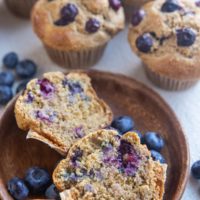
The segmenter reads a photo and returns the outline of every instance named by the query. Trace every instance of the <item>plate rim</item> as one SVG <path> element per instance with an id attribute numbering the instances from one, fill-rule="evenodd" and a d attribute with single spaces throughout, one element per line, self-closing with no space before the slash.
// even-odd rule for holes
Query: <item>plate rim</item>
<path id="1" fill-rule="evenodd" d="M 126 82 L 129 83 L 133 83 L 144 89 L 141 91 L 146 95 L 151 96 L 156 102 L 160 102 L 160 104 L 166 108 L 165 111 L 169 115 L 170 115 L 176 125 L 176 126 L 179 130 L 179 132 L 183 137 L 184 142 L 183 146 L 185 146 L 186 157 L 184 164 L 185 164 L 184 168 L 184 172 L 182 169 L 180 176 L 180 180 L 178 183 L 176 192 L 173 199 L 171 200 L 180 200 L 183 195 L 189 178 L 190 160 L 190 151 L 188 142 L 187 137 L 183 128 L 175 112 L 171 107 L 165 100 L 161 95 L 145 84 L 133 78 L 126 75 L 114 72 L 105 71 L 93 69 L 88 69 L 84 70 L 70 70 L 67 72 L 62 72 L 66 74 L 73 71 L 77 72 L 81 72 L 86 73 L 90 76 L 96 76 L 99 74 L 104 77 L 106 76 L 113 79 L 117 80 L 118 79 L 122 79 Z M 5 114 L 8 110 L 14 103 L 21 93 L 20 93 L 13 97 L 13 98 L 5 107 L 0 117 L 0 126 L 1 126 L 3 119 L 3 118 Z M 3 193 L 5 195 L 6 190 L 5 185 L 6 184 L 0 184 L 2 186 L 4 186 L 4 190 L 1 189 L 3 187 L 0 187 L 0 188 L 0 198 Z M 3 182 L 1 178 L 1 171 L 0 173 L 0 183 L 2 183 Z M 44 72 L 47 73 L 49 72 Z"/>

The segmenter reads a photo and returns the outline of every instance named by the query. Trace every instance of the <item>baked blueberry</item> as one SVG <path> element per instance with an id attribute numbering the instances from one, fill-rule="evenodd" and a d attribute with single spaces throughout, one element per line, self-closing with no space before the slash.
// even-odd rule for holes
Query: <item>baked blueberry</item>
<path id="1" fill-rule="evenodd" d="M 25 182 L 26 182 L 28 187 L 29 187 L 31 193 L 34 194 L 40 194 L 44 192 L 51 183 L 51 178 L 48 172 L 44 169 L 37 167 L 33 167 L 29 169 L 28 169 L 25 176 Z"/>
<path id="2" fill-rule="evenodd" d="M 154 132 L 148 132 L 144 134 L 141 141 L 143 143 L 141 144 L 146 144 L 149 150 L 154 150 L 160 152 L 162 148 L 163 148 L 165 144 L 163 138 L 158 134 Z"/>
<path id="3" fill-rule="evenodd" d="M 194 178 L 199 179 L 200 179 L 200 160 L 198 161 L 196 161 L 192 166 L 191 171 Z"/>
<path id="4" fill-rule="evenodd" d="M 29 193 L 29 190 L 25 184 L 25 182 L 21 179 L 17 177 L 16 177 L 12 178 L 12 179 L 8 181 L 7 186 L 8 191 L 14 199 L 19 200 L 23 200 L 27 198 Z"/>
<path id="5" fill-rule="evenodd" d="M 19 62 L 18 55 L 16 53 L 12 52 L 7 54 L 6 54 L 3 59 L 3 62 L 4 66 L 10 69 L 14 69 L 18 63 Z"/>
<path id="6" fill-rule="evenodd" d="M 61 15 L 60 19 L 55 22 L 55 25 L 60 26 L 64 26 L 69 24 L 75 21 L 75 19 L 78 14 L 78 10 L 76 6 L 76 5 L 69 3 L 61 9 L 60 14 Z"/>
<path id="7" fill-rule="evenodd" d="M 26 81 L 21 81 L 23 82 L 19 83 L 16 89 L 16 93 L 20 93 L 19 92 L 24 90 L 25 88 L 26 90 L 26 86 L 28 82 L 28 80 L 24 80 Z"/>
<path id="8" fill-rule="evenodd" d="M 133 13 L 131 22 L 133 26 L 135 26 L 139 25 L 145 16 L 145 11 L 141 9 L 139 10 L 134 11 L 134 13 Z"/>
<path id="9" fill-rule="evenodd" d="M 56 188 L 54 184 L 50 185 L 46 190 L 45 193 L 45 197 L 49 199 L 52 199 L 59 200 L 60 198 L 58 189 Z"/>
<path id="10" fill-rule="evenodd" d="M 35 75 L 37 70 L 37 66 L 33 61 L 29 60 L 26 60 L 19 62 L 16 67 L 16 71 L 17 75 L 21 78 L 31 78 Z"/>
<path id="11" fill-rule="evenodd" d="M 193 45 L 196 39 L 196 33 L 190 28 L 185 28 L 183 29 L 179 29 L 176 31 L 177 41 L 177 45 L 183 47 L 187 47 Z"/>
<path id="12" fill-rule="evenodd" d="M 12 72 L 0 72 L 0 85 L 3 85 L 12 86 L 15 80 L 14 76 Z"/>
<path id="13" fill-rule="evenodd" d="M 121 1 L 119 0 L 109 0 L 110 5 L 113 10 L 118 11 L 122 5 Z"/>
<path id="14" fill-rule="evenodd" d="M 177 0 L 166 0 L 164 4 L 162 6 L 161 11 L 164 12 L 170 12 L 168 13 L 176 11 L 181 9 L 181 7 L 178 2 Z"/>
<path id="15" fill-rule="evenodd" d="M 43 96 L 47 96 L 52 94 L 55 90 L 54 86 L 53 85 L 49 80 L 44 78 L 45 79 L 38 80 L 38 84 L 40 85 L 41 94 L 42 92 Z"/>
<path id="16" fill-rule="evenodd" d="M 86 22 L 86 26 L 85 27 L 86 31 L 90 33 L 94 33 L 98 31 L 100 27 L 100 23 L 97 19 L 93 18 L 90 19 Z"/>
<path id="17" fill-rule="evenodd" d="M 128 116 L 122 116 L 115 118 L 112 123 L 111 126 L 112 127 L 116 129 L 120 134 L 123 134 L 127 132 L 132 130 L 134 126 L 134 122 L 132 118 Z"/>
<path id="18" fill-rule="evenodd" d="M 13 93 L 11 87 L 7 86 L 0 86 L 0 104 L 3 105 L 7 103 L 12 99 L 13 95 Z"/>
<path id="19" fill-rule="evenodd" d="M 153 41 L 152 36 L 148 33 L 146 33 L 138 37 L 136 41 L 136 45 L 139 51 L 144 52 L 142 53 L 146 53 L 150 52 L 153 45 Z"/>
<path id="20" fill-rule="evenodd" d="M 166 161 L 164 157 L 158 152 L 154 150 L 151 150 L 151 155 L 154 161 L 159 161 L 161 163 L 166 163 Z"/>

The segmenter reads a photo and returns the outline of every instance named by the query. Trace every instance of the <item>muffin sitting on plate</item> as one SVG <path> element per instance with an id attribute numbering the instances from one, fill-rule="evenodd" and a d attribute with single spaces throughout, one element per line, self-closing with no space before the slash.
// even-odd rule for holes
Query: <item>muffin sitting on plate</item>
<path id="1" fill-rule="evenodd" d="M 62 66 L 70 68 L 78 68 L 91 66 L 97 62 L 101 57 L 108 41 L 118 32 L 124 28 L 124 12 L 120 0 L 95 0 L 91 1 L 85 0 L 62 0 L 64 1 L 57 0 L 51 1 L 43 0 L 39 0 L 33 9 L 32 18 L 33 27 L 36 33 L 41 40 L 53 61 Z"/>
<path id="2" fill-rule="evenodd" d="M 146 3 L 142 9 L 135 11 L 132 19 L 128 38 L 133 51 L 138 54 L 144 63 L 148 77 L 157 85 L 163 88 L 171 90 L 179 90 L 188 88 L 196 83 L 200 77 L 200 58 L 199 60 L 200 53 L 200 38 L 199 34 L 200 26 L 200 1 L 180 0 L 182 1 L 174 0 L 159 0 Z"/>

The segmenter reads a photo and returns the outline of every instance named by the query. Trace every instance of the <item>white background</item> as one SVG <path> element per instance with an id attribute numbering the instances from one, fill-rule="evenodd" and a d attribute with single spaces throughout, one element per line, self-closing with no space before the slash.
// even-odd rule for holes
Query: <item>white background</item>
<path id="1" fill-rule="evenodd" d="M 97 69 L 120 73 L 130 76 L 144 83 L 155 90 L 165 99 L 175 112 L 183 127 L 187 136 L 190 148 L 191 162 L 192 163 L 200 158 L 200 84 L 184 92 L 169 92 L 161 90 L 152 85 L 147 79 L 141 66 L 141 62 L 131 51 L 127 41 L 127 29 L 115 37 L 110 43 L 102 59 L 94 68 Z M 21 59 L 26 58 L 32 58 L 40 66 L 38 74 L 40 74 L 46 71 L 62 70 L 52 63 L 47 56 L 41 44 L 32 31 L 30 21 L 19 19 L 11 15 L 0 0 L 0 60 L 7 52 L 16 51 L 19 55 Z M 200 199 L 200 182 L 195 181 L 191 176 L 182 199 L 185 200 L 196 200 Z"/>

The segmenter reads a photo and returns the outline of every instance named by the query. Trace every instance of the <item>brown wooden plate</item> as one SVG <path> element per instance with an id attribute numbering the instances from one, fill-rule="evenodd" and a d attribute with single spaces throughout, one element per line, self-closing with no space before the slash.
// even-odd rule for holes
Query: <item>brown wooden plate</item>
<path id="1" fill-rule="evenodd" d="M 134 80 L 124 76 L 110 73 L 92 70 L 87 72 L 92 79 L 93 84 L 99 96 L 105 100 L 111 107 L 115 115 L 129 115 L 133 117 L 136 124 L 136 128 L 144 133 L 146 131 L 155 131 L 160 133 L 166 139 L 166 145 L 162 152 L 166 159 L 168 164 L 168 168 L 165 198 L 165 200 L 177 200 L 181 198 L 183 192 L 188 178 L 189 160 L 189 151 L 186 139 L 182 129 L 174 113 L 158 94 L 157 94 L 142 84 Z M 11 198 L 6 191 L 6 182 L 11 178 L 15 176 L 23 177 L 26 170 L 32 166 L 38 166 L 47 168 L 51 172 L 52 172 L 57 162 L 61 159 L 60 155 L 46 145 L 34 140 L 26 140 L 26 134 L 19 130 L 16 124 L 14 113 L 15 98 L 8 105 L 0 121 L 0 197 L 6 200 L 12 199 Z"/>

